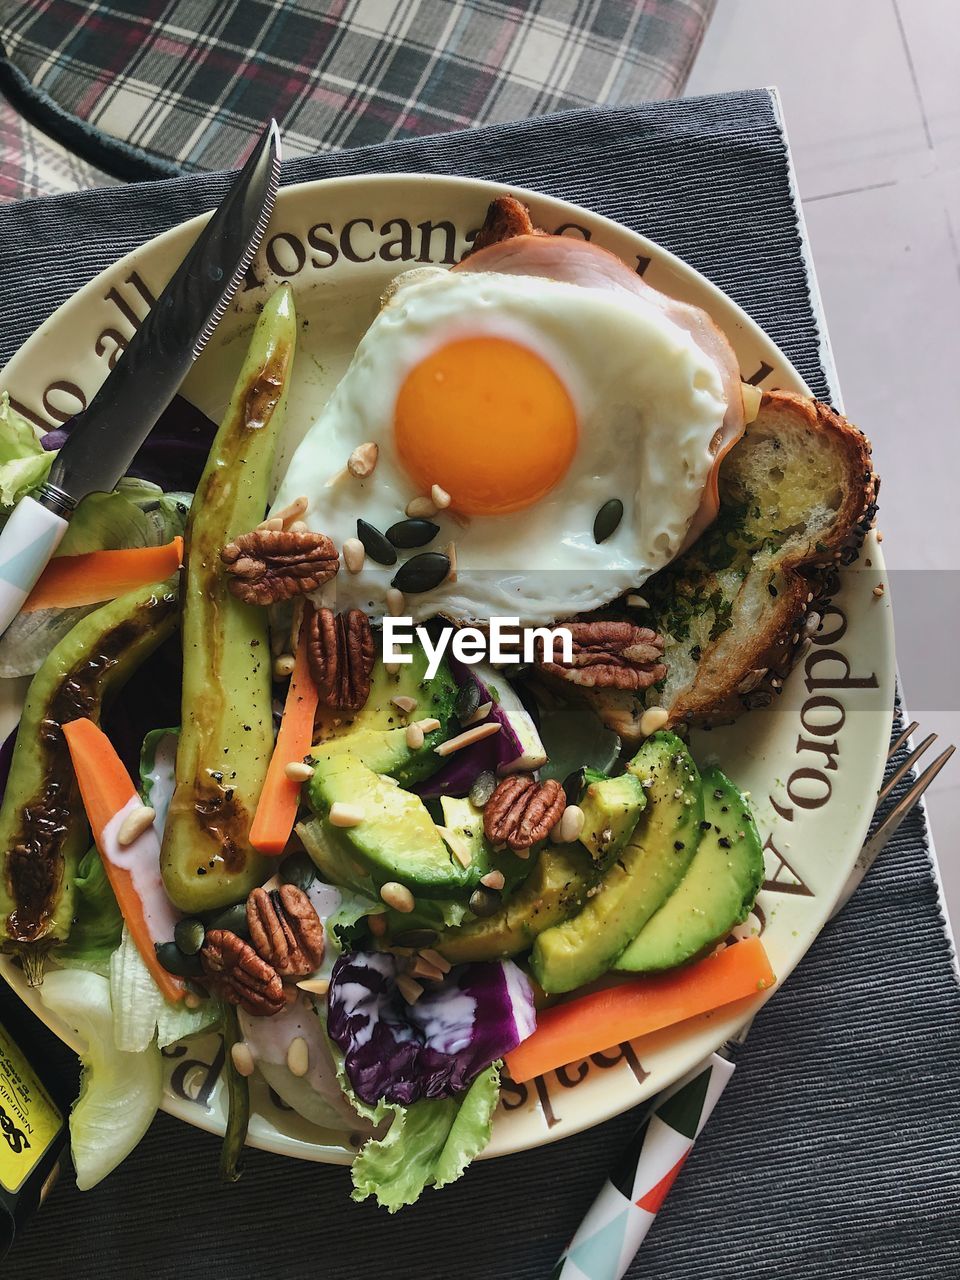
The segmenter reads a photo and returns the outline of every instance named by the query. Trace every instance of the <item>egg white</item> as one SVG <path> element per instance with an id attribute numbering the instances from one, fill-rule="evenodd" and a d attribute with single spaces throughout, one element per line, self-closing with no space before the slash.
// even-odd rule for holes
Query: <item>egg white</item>
<path id="1" fill-rule="evenodd" d="M 366 333 L 339 385 L 293 456 L 274 503 L 277 510 L 302 494 L 308 498 L 307 525 L 330 536 L 339 548 L 355 534 L 358 516 L 382 531 L 403 518 L 407 504 L 419 491 L 400 463 L 394 444 L 393 423 L 396 398 L 408 372 L 437 348 L 460 338 L 488 336 L 511 339 L 538 354 L 564 382 L 576 411 L 580 433 L 573 462 L 559 483 L 535 505 L 509 514 L 460 518 L 443 511 L 433 518 L 442 531 L 426 550 L 443 551 L 451 540 L 456 546 L 457 577 L 424 594 L 406 596 L 407 612 L 419 621 L 441 612 L 459 621 L 518 616 L 523 625 L 539 625 L 600 606 L 643 582 L 678 554 L 712 466 L 710 443 L 722 423 L 726 406 L 719 372 L 690 336 L 660 311 L 635 296 L 530 277 L 458 272 L 416 279 L 396 290 Z M 383 569 L 368 558 L 359 575 L 342 568 L 336 580 L 336 608 L 360 607 L 376 618 L 385 612 L 385 591 L 397 568 Z M 377 442 L 380 456 L 374 473 L 363 481 L 342 473 L 352 449 L 365 441 Z M 625 514 L 615 534 L 598 546 L 592 532 L 597 511 L 610 497 L 622 500 Z M 416 551 L 399 551 L 401 562 Z"/>

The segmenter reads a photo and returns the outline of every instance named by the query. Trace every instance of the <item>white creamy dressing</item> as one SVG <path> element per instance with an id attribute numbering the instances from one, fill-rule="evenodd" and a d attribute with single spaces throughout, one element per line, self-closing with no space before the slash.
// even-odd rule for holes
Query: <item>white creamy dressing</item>
<path id="1" fill-rule="evenodd" d="M 169 900 L 164 887 L 160 870 L 160 838 L 155 826 L 151 825 L 130 844 L 124 847 L 119 844 L 117 835 L 127 816 L 143 806 L 137 795 L 132 795 L 129 801 L 106 824 L 101 837 L 100 847 L 102 856 L 113 865 L 130 873 L 134 887 L 143 904 L 145 920 L 152 940 L 159 943 L 172 941 L 174 928 L 181 915 Z"/>

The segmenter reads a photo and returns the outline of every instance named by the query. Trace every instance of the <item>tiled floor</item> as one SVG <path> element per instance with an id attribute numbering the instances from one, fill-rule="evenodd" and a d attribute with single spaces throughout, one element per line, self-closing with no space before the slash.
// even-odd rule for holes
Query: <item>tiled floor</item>
<path id="1" fill-rule="evenodd" d="M 900 676 L 912 716 L 960 746 L 960 540 L 957 493 L 960 472 L 960 402 L 954 384 L 960 365 L 960 0 L 720 0 L 687 88 L 689 94 L 775 84 L 780 92 L 846 410 L 871 436 L 882 481 L 881 523 L 897 621 Z M 960 936 L 960 760 L 954 758 L 930 792 L 929 809 L 954 929 Z"/>

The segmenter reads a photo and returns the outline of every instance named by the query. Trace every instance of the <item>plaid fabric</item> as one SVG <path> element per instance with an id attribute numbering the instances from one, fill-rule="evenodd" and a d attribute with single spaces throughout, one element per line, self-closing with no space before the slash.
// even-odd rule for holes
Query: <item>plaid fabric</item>
<path id="1" fill-rule="evenodd" d="M 91 165 L 29 123 L 6 99 L 0 96 L 0 201 L 5 202 L 117 184 L 118 180 Z"/>
<path id="2" fill-rule="evenodd" d="M 35 90 L 96 131 L 191 170 L 234 167 L 242 160 L 262 122 L 273 114 L 282 124 L 287 157 L 533 116 L 563 108 L 628 102 L 674 95 L 685 79 L 715 0 L 331 0 L 0 0 L 0 35 L 10 64 Z"/>

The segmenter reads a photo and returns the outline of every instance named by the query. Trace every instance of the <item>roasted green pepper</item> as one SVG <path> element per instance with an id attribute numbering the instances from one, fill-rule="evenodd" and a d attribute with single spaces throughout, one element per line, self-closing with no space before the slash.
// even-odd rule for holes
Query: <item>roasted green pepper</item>
<path id="1" fill-rule="evenodd" d="M 20 951 L 32 980 L 42 973 L 42 956 L 51 943 L 67 938 L 74 917 L 74 876 L 79 859 L 89 847 L 90 839 L 71 760 L 60 726 L 81 716 L 99 721 L 102 705 L 175 628 L 178 612 L 178 584 L 176 576 L 164 583 L 142 587 L 106 604 L 83 618 L 52 650 L 30 684 L 21 719 L 9 778 L 0 813 L 0 908 L 5 948 Z"/>
<path id="2" fill-rule="evenodd" d="M 271 698 L 271 660 L 265 609 L 240 602 L 230 593 L 219 551 L 233 538 L 254 528 L 264 517 L 271 471 L 295 347 L 296 319 L 291 291 L 285 285 L 272 296 L 261 314 L 225 416 L 213 444 L 192 505 L 185 536 L 186 563 L 182 623 L 183 655 L 182 724 L 176 759 L 176 785 L 165 826 L 161 856 L 163 880 L 171 900 L 187 913 L 205 912 L 237 902 L 264 878 L 266 864 L 249 843 L 249 831 L 274 744 Z"/>

